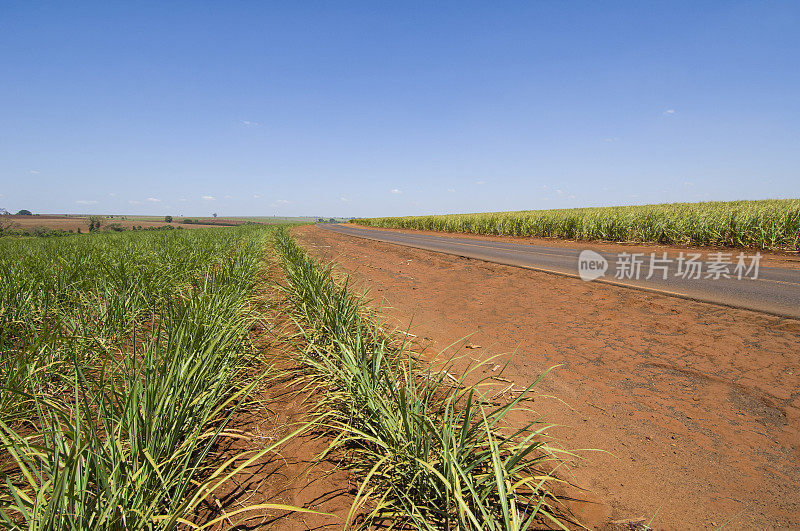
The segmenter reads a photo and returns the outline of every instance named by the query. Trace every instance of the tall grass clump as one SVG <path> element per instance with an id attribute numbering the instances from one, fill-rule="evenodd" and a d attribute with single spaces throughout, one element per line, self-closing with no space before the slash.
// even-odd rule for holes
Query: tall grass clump
<path id="1" fill-rule="evenodd" d="M 508 212 L 355 219 L 355 223 L 383 228 L 400 228 L 493 235 L 504 235 L 627 242 L 644 242 L 680 245 L 729 247 L 795 251 L 800 249 L 800 199 L 665 204 L 636 206 L 566 209 Z"/>
<path id="2" fill-rule="evenodd" d="M 226 466 L 211 471 L 205 461 L 235 408 L 255 383 L 245 383 L 244 372 L 251 362 L 247 336 L 254 318 L 251 300 L 263 254 L 264 233 L 254 228 L 148 233 L 102 234 L 47 240 L 0 240 L 0 392 L 0 472 L 5 476 L 0 492 L 0 524 L 13 529 L 175 529 L 179 524 L 198 528 L 187 520 L 222 481 L 232 473 Z"/>
<path id="3" fill-rule="evenodd" d="M 372 318 L 366 318 L 362 301 L 333 279 L 331 268 L 316 264 L 285 232 L 277 232 L 275 243 L 287 277 L 285 290 L 304 340 L 302 362 L 316 386 L 324 390 L 320 410 L 325 412 L 327 425 L 336 436 L 330 450 L 340 452 L 361 482 L 348 522 L 368 527 L 377 523 L 390 523 L 394 528 L 489 530 L 523 530 L 542 525 L 564 527 L 563 507 L 550 489 L 557 480 L 551 472 L 560 465 L 556 450 L 546 444 L 546 424 L 536 422 L 515 428 L 508 427 L 507 416 L 531 390 L 535 383 L 509 403 L 493 404 L 479 392 L 477 384 L 466 384 L 467 374 L 454 379 L 446 367 L 439 370 L 419 365 L 404 346 L 397 345 Z"/>

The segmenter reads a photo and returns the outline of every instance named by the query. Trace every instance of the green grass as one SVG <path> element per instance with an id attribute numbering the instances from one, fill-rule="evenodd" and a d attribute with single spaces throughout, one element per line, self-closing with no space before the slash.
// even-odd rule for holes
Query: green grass
<path id="1" fill-rule="evenodd" d="M 211 471 L 205 461 L 237 405 L 246 397 L 258 379 L 245 380 L 246 369 L 259 366 L 248 344 L 248 333 L 256 316 L 254 295 L 268 230 L 245 227 L 234 229 L 108 234 L 35 240 L 0 240 L 0 455 L 3 485 L 0 489 L 0 521 L 4 527 L 22 529 L 173 529 L 194 517 L 197 509 L 227 478 L 282 441 L 254 455 L 237 456 L 246 462 L 232 470 L 231 462 Z"/>
<path id="2" fill-rule="evenodd" d="M 698 246 L 713 246 L 797 251 L 800 247 L 800 199 L 666 204 L 655 205 L 528 211 L 404 217 L 371 218 L 357 219 L 355 223 L 377 227 L 417 229 L 463 233 L 541 237 L 593 241 L 638 242 Z"/>
<path id="3" fill-rule="evenodd" d="M 558 480 L 549 473 L 560 466 L 559 452 L 548 445 L 544 433 L 550 426 L 540 421 L 513 429 L 505 425 L 509 413 L 528 395 L 536 382 L 509 403 L 493 404 L 484 399 L 477 383 L 467 384 L 468 372 L 454 381 L 446 375 L 448 366 L 435 369 L 418 364 L 405 346 L 395 344 L 373 319 L 365 317 L 363 301 L 333 280 L 331 268 L 314 263 L 286 233 L 278 232 L 276 243 L 288 279 L 285 289 L 302 335 L 303 353 L 300 361 L 307 371 L 308 385 L 319 389 L 324 397 L 318 407 L 334 439 L 329 451 L 342 454 L 361 485 L 348 522 L 367 528 L 380 523 L 390 523 L 397 528 L 487 530 L 523 530 L 545 524 L 558 527 L 564 522 L 563 507 L 549 489 Z"/>

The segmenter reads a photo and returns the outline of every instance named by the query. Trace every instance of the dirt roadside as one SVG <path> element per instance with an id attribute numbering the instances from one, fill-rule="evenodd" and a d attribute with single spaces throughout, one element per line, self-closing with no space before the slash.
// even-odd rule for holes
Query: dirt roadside
<path id="1" fill-rule="evenodd" d="M 617 253 L 626 252 L 631 253 L 635 252 L 648 255 L 652 252 L 660 256 L 662 252 L 666 252 L 667 256 L 674 259 L 681 253 L 699 253 L 703 260 L 708 260 L 710 254 L 720 252 L 735 255 L 742 251 L 749 256 L 755 251 L 710 246 L 702 247 L 678 246 L 671 246 L 649 243 L 645 244 L 639 243 L 565 240 L 561 239 L 512 236 L 492 236 L 464 233 L 452 233 L 422 230 L 402 229 L 384 229 L 361 225 L 354 225 L 360 229 L 373 230 L 391 230 L 395 232 L 442 237 L 449 237 L 461 239 L 468 239 L 487 240 L 520 244 L 553 247 L 563 247 L 583 250 L 588 249 L 600 252 Z M 800 269 L 800 252 L 792 251 L 770 251 L 760 250 L 760 266 Z"/>
<path id="2" fill-rule="evenodd" d="M 576 482 L 595 493 L 603 502 L 584 514 L 589 523 L 602 527 L 614 520 L 654 517 L 653 527 L 675 529 L 716 527 L 726 523 L 729 528 L 800 528 L 800 347 L 800 322 L 574 279 L 351 237 L 308 226 L 295 229 L 293 233 L 317 258 L 336 259 L 342 272 L 349 274 L 357 290 L 368 290 L 375 305 L 398 326 L 407 327 L 427 344 L 430 356 L 467 336 L 475 349 L 461 351 L 476 360 L 499 354 L 510 363 L 504 375 L 518 388 L 526 386 L 546 368 L 561 364 L 544 382 L 533 408 L 559 426 L 549 432 L 568 448 L 595 448 L 606 452 L 588 452 L 571 468 Z"/>

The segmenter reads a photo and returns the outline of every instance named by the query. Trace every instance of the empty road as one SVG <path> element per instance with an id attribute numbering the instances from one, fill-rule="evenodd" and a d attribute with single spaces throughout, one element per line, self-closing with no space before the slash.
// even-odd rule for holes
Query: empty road
<path id="1" fill-rule="evenodd" d="M 575 277 L 600 275 L 593 281 L 652 291 L 700 301 L 753 310 L 775 315 L 800 319 L 800 270 L 757 266 L 753 262 L 754 252 L 745 250 L 742 262 L 738 257 L 740 250 L 725 251 L 718 259 L 691 260 L 690 251 L 685 251 L 683 261 L 673 253 L 665 259 L 661 252 L 652 257 L 648 254 L 624 254 L 604 252 L 587 255 L 577 249 L 464 238 L 448 235 L 437 236 L 377 229 L 367 229 L 347 224 L 321 224 L 320 228 L 348 235 L 432 251 Z"/>

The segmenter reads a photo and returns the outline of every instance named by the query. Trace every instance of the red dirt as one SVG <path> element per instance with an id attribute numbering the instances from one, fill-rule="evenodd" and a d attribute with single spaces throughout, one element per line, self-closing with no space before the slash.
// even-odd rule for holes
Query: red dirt
<path id="1" fill-rule="evenodd" d="M 342 529 L 358 487 L 351 486 L 349 474 L 332 459 L 315 460 L 330 444 L 331 438 L 318 430 L 306 430 L 259 458 L 230 479 L 208 498 L 198 514 L 198 521 L 206 523 L 222 518 L 212 529 L 229 530 L 271 529 L 294 531 Z M 298 377 L 297 366 L 292 360 L 291 346 L 285 343 L 285 338 L 294 331 L 287 323 L 273 322 L 271 332 L 256 329 L 250 334 L 259 347 L 259 354 L 270 377 L 261 382 L 246 406 L 234 414 L 224 432 L 233 433 L 234 437 L 222 437 L 214 455 L 213 469 L 242 452 L 251 452 L 236 460 L 228 471 L 244 463 L 256 453 L 285 438 L 308 423 L 316 398 Z M 264 504 L 278 504 L 299 507 L 325 514 L 303 513 L 263 507 L 234 514 L 237 510 Z M 281 333 L 285 328 L 289 334 Z"/>
<path id="2" fill-rule="evenodd" d="M 347 472 L 338 468 L 335 462 L 330 460 L 314 463 L 313 458 L 323 452 L 330 441 L 322 434 L 312 431 L 296 436 L 254 462 L 237 474 L 215 493 L 216 500 L 208 503 L 201 515 L 201 521 L 210 521 L 226 514 L 233 514 L 237 509 L 265 504 L 279 504 L 303 508 L 328 514 L 318 514 L 259 508 L 239 513 L 222 520 L 214 529 L 273 529 L 277 530 L 342 529 L 353 500 L 352 490 Z M 257 452 L 288 436 L 308 422 L 308 405 L 309 393 L 303 392 L 292 382 L 285 379 L 278 382 L 269 382 L 270 386 L 258 395 L 259 402 L 238 413 L 226 430 L 246 436 L 248 439 L 223 439 L 216 462 L 218 466 L 226 459 L 244 452 Z M 254 454 L 246 454 L 231 466 L 239 466 Z"/>
<path id="3" fill-rule="evenodd" d="M 305 226 L 293 230 L 295 235 L 317 258 L 336 259 L 340 271 L 349 275 L 357 290 L 367 291 L 389 321 L 419 337 L 430 356 L 466 337 L 475 348 L 458 352 L 467 356 L 459 364 L 500 354 L 498 364 L 509 363 L 504 376 L 519 390 L 549 367 L 560 364 L 543 382 L 532 408 L 558 426 L 549 432 L 567 448 L 594 448 L 604 452 L 581 452 L 582 460 L 573 462 L 571 478 L 602 502 L 579 508 L 579 515 L 592 527 L 617 528 L 612 521 L 652 517 L 654 528 L 678 529 L 716 527 L 726 523 L 731 529 L 800 527 L 800 391 L 800 321 L 680 299 L 362 239 Z M 774 260 L 794 266 L 794 256 L 776 254 Z M 494 375 L 489 364 L 482 374 Z M 510 383 L 498 382 L 498 391 Z"/>

